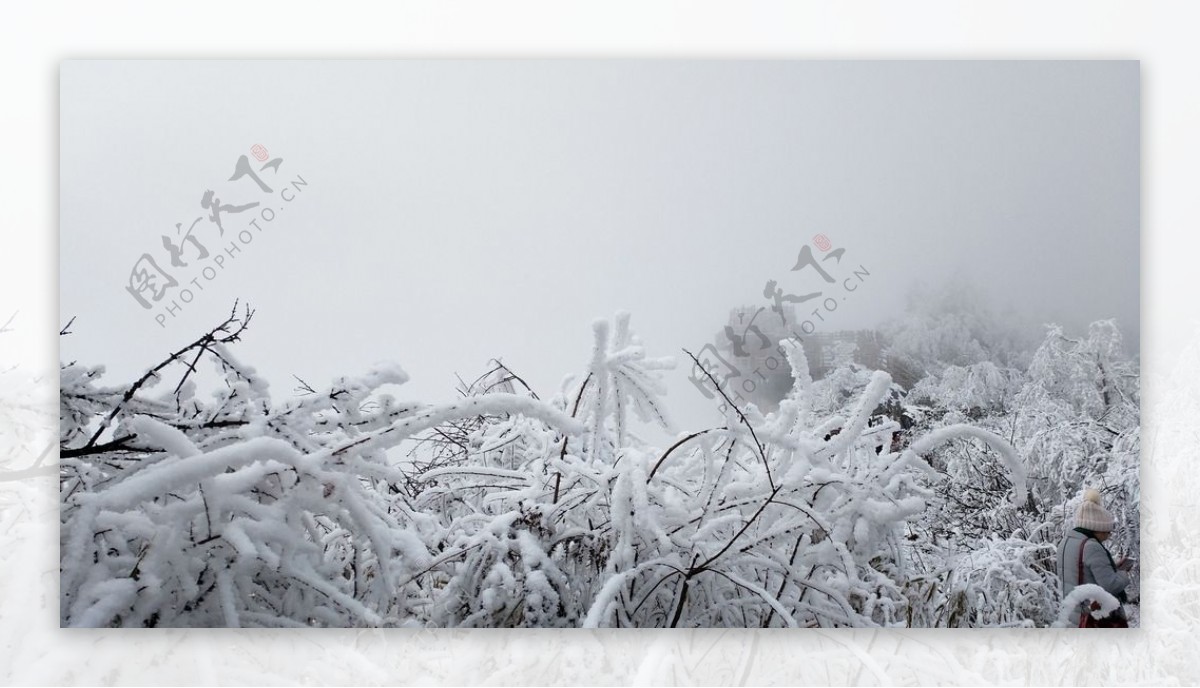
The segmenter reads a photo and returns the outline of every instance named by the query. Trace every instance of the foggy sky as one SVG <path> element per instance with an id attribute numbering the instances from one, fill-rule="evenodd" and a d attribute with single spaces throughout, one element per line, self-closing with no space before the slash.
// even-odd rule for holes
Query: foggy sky
<path id="1" fill-rule="evenodd" d="M 796 294 L 823 288 L 810 274 L 790 271 L 801 248 L 820 233 L 843 249 L 838 277 L 864 266 L 871 276 L 829 316 L 821 331 L 868 326 L 901 314 L 910 286 L 958 277 L 976 282 L 997 307 L 1078 330 L 1093 319 L 1115 317 L 1135 351 L 1139 335 L 1139 68 L 1137 62 L 913 62 L 566 60 L 417 60 L 380 62 L 68 61 L 61 68 L 60 319 L 79 318 L 62 345 L 62 359 L 107 364 L 111 383 L 128 381 L 220 320 L 237 297 L 257 308 L 254 325 L 234 351 L 268 377 L 278 399 L 291 393 L 294 373 L 317 386 L 381 360 L 397 360 L 413 377 L 400 396 L 432 402 L 452 399 L 456 372 L 469 379 L 484 371 L 488 358 L 499 356 L 546 397 L 588 363 L 592 320 L 627 309 L 650 354 L 681 356 L 710 342 L 735 305 L 767 304 L 762 287 L 771 278 Z M 211 188 L 224 203 L 262 202 L 258 208 L 224 216 L 225 235 L 206 219 L 193 232 L 214 255 L 245 230 L 254 234 L 163 328 L 125 290 L 132 266 L 144 252 L 169 268 L 161 237 L 205 215 L 200 197 Z M 668 400 L 682 429 L 711 424 L 718 416 L 689 383 L 681 359 Z M 283 163 L 259 174 L 273 194 L 262 194 L 248 178 L 228 182 L 237 159 L 259 143 Z M 246 225 L 264 206 L 276 213 L 259 231 Z M 306 182 L 285 202 L 278 193 L 299 176 Z"/>

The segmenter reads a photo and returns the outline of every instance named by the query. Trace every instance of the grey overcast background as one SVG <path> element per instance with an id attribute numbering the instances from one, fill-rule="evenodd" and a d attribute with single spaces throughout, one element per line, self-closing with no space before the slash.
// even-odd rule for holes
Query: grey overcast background
<path id="1" fill-rule="evenodd" d="M 913 283 L 939 284 L 954 277 L 973 281 L 999 309 L 1078 330 L 1094 318 L 1116 317 L 1134 351 L 1139 340 L 1139 67 L 1137 62 L 496 60 L 397 61 L 66 61 L 61 68 L 60 319 L 78 318 L 61 345 L 61 359 L 106 364 L 110 383 L 126 382 L 221 320 L 236 297 L 258 309 L 253 326 L 235 352 L 269 378 L 277 399 L 292 394 L 294 373 L 318 387 L 379 360 L 397 360 L 413 377 L 398 396 L 432 402 L 453 398 L 456 372 L 470 379 L 498 355 L 546 397 L 588 362 L 592 320 L 625 308 L 651 354 L 681 356 L 713 339 L 735 305 L 763 305 L 766 280 L 806 292 L 791 269 L 801 247 L 821 232 L 846 251 L 843 263 L 866 266 L 872 276 L 821 330 L 871 326 L 901 313 Z M 199 200 L 211 188 L 223 203 L 261 202 L 277 214 L 204 288 L 163 327 L 126 292 L 130 271 L 143 252 L 169 267 L 161 237 L 205 214 Z M 671 377 L 671 407 L 682 430 L 715 422 L 714 406 L 689 385 L 683 360 Z M 236 161 L 258 143 L 283 163 L 260 174 L 275 195 L 263 195 L 248 178 L 229 182 Z M 214 253 L 235 240 L 255 210 L 224 216 L 225 236 L 206 220 L 194 234 Z M 277 195 L 296 175 L 308 182 L 290 203 Z"/>

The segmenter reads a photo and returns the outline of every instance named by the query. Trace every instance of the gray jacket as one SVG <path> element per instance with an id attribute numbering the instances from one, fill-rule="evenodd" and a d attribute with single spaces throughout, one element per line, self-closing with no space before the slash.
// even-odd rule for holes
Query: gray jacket
<path id="1" fill-rule="evenodd" d="M 1058 549 L 1057 570 L 1062 586 L 1062 593 L 1064 598 L 1079 584 L 1096 584 L 1123 601 L 1124 597 L 1124 590 L 1130 583 L 1128 575 L 1117 569 L 1110 555 L 1101 542 L 1076 530 L 1070 530 Z M 1079 580 L 1079 548 L 1083 546 L 1083 581 Z"/>

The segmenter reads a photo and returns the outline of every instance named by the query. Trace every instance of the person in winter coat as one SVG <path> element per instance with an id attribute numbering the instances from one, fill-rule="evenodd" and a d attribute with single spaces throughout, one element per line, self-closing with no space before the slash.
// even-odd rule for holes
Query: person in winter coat
<path id="1" fill-rule="evenodd" d="M 1102 543 L 1110 537 L 1114 524 L 1113 516 L 1102 506 L 1100 493 L 1093 489 L 1087 489 L 1076 515 L 1074 529 L 1068 533 L 1058 548 L 1057 569 L 1064 599 L 1077 585 L 1094 583 L 1116 597 L 1122 603 L 1126 602 L 1125 590 L 1130 581 L 1126 572 L 1133 562 L 1123 559 L 1116 563 L 1107 549 Z M 1091 603 L 1080 604 L 1080 626 L 1089 625 Z M 1105 625 L 1124 625 L 1123 611 L 1118 609 Z"/>

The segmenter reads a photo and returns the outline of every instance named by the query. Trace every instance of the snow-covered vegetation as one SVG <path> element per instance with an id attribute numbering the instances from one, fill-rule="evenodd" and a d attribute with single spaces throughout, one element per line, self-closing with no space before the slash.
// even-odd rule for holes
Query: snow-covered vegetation
<path id="1" fill-rule="evenodd" d="M 861 368 L 843 351 L 832 374 L 812 381 L 802 347 L 783 344 L 794 376 L 791 391 L 774 413 L 728 404 L 725 423 L 705 428 L 675 428 L 668 412 L 663 373 L 677 362 L 650 355 L 623 314 L 594 323 L 592 352 L 554 395 L 544 399 L 499 360 L 446 404 L 400 401 L 395 395 L 408 377 L 397 365 L 383 365 L 285 399 L 273 398 L 265 381 L 231 352 L 253 319 L 244 309 L 126 384 L 106 385 L 103 366 L 61 365 L 61 623 L 70 626 L 815 627 L 852 626 L 1052 626 L 1062 610 L 1053 556 L 1084 484 L 1098 487 L 1121 524 L 1109 546 L 1135 558 L 1138 553 L 1138 364 L 1123 353 L 1115 324 L 1098 321 L 1080 338 L 1051 327 L 1028 351 L 993 324 L 952 308 L 890 324 L 891 360 L 910 379 Z M 677 434 L 667 447 L 652 446 L 638 437 L 647 423 Z"/>

